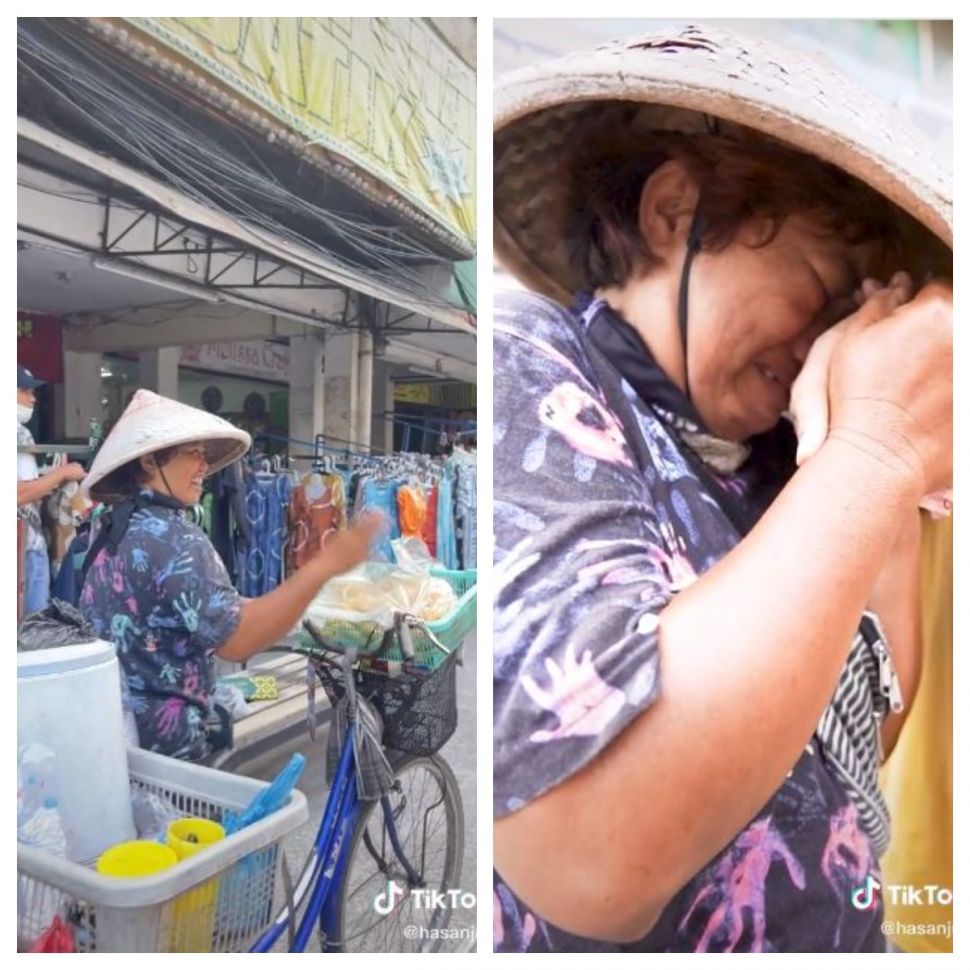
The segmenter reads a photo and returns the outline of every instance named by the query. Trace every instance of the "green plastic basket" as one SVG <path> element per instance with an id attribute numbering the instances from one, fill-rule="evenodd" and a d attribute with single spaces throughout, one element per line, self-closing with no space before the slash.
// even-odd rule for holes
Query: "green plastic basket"
<path id="1" fill-rule="evenodd" d="M 476 625 L 477 607 L 477 570 L 451 570 L 435 568 L 430 575 L 447 580 L 459 598 L 454 608 L 445 617 L 427 624 L 430 633 L 451 652 L 456 649 Z M 386 630 L 373 621 L 352 622 L 334 618 L 315 625 L 323 641 L 339 649 L 354 649 L 376 670 L 381 670 L 385 663 L 398 664 L 405 660 L 396 642 L 392 647 L 378 650 Z M 412 633 L 416 664 L 429 670 L 436 670 L 446 656 L 423 630 L 415 628 Z M 307 632 L 300 630 L 298 651 L 317 655 L 320 648 Z"/>

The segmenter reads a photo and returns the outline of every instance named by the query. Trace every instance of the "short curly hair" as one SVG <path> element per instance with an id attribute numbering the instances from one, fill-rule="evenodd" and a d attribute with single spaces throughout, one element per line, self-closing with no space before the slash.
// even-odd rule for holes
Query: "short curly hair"
<path id="1" fill-rule="evenodd" d="M 129 496 L 135 496 L 148 481 L 150 477 L 141 464 L 141 457 L 130 461 L 116 469 L 110 476 L 112 490 L 120 495 Z M 174 458 L 178 451 L 178 446 L 171 446 L 159 450 L 144 457 L 152 457 L 160 469 Z"/>
<path id="2" fill-rule="evenodd" d="M 754 217 L 768 218 L 770 230 L 761 244 L 770 243 L 789 215 L 802 214 L 817 220 L 821 231 L 841 237 L 850 245 L 880 240 L 879 266 L 869 270 L 872 275 L 886 275 L 901 265 L 903 242 L 899 211 L 879 194 L 840 169 L 762 135 L 683 134 L 676 132 L 654 132 L 648 138 L 611 127 L 588 135 L 567 166 L 569 218 L 566 243 L 571 270 L 592 287 L 623 285 L 634 275 L 649 271 L 659 260 L 647 247 L 639 229 L 639 201 L 645 181 L 664 162 L 675 158 L 683 162 L 700 187 L 698 210 L 706 225 L 701 248 L 715 252 L 729 245 L 742 225 Z"/>

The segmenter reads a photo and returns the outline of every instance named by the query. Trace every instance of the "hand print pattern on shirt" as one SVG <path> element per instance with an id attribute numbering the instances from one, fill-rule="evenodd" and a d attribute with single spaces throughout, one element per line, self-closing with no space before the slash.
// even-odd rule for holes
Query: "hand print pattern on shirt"
<path id="1" fill-rule="evenodd" d="M 233 634 L 239 622 L 241 600 L 204 531 L 184 520 L 178 509 L 154 503 L 133 513 L 126 533 L 114 555 L 103 548 L 90 568 L 81 596 L 81 608 L 100 636 L 115 643 L 126 676 L 142 748 L 188 760 L 198 760 L 208 753 L 204 723 L 210 710 L 213 682 L 211 654 Z"/>
<path id="2" fill-rule="evenodd" d="M 605 683 L 599 676 L 592 661 L 592 653 L 589 649 L 577 660 L 574 644 L 568 643 L 566 647 L 565 660 L 562 667 L 551 657 L 545 658 L 545 670 L 548 677 L 548 685 L 544 686 L 527 674 L 523 674 L 522 681 L 527 693 L 541 707 L 555 716 L 558 724 L 554 730 L 539 729 L 530 736 L 532 741 L 541 742 L 577 735 L 598 735 L 618 712 L 625 702 L 624 693 Z"/>
<path id="3" fill-rule="evenodd" d="M 531 294 L 515 294 L 498 305 L 495 316 L 494 421 L 500 428 L 494 455 L 495 547 L 493 623 L 494 813 L 498 818 L 514 813 L 590 764 L 631 722 L 649 710 L 664 690 L 659 643 L 662 610 L 738 544 L 739 534 L 688 459 L 678 436 L 601 355 L 598 363 L 579 316 Z M 627 946 L 578 937 L 542 919 L 494 872 L 494 949 L 502 951 L 777 951 L 874 950 L 882 948 L 881 909 L 861 914 L 848 905 L 848 884 L 878 870 L 865 835 L 852 820 L 848 795 L 811 739 L 778 790 L 725 848 L 681 887 L 645 938 Z M 719 476 L 713 485 L 747 504 L 757 519 L 782 483 L 751 462 L 735 474 Z"/>
<path id="4" fill-rule="evenodd" d="M 766 947 L 765 890 L 768 872 L 776 860 L 783 864 L 794 889 L 805 890 L 805 872 L 768 817 L 754 822 L 738 836 L 714 868 L 709 879 L 702 885 L 681 922 L 678 930 L 682 932 L 697 911 L 704 915 L 703 932 L 695 947 L 695 952 L 706 952 L 715 949 L 721 952 L 731 952 L 737 949 L 746 930 L 750 930 L 751 938 L 745 949 L 749 952 L 764 952 Z"/>

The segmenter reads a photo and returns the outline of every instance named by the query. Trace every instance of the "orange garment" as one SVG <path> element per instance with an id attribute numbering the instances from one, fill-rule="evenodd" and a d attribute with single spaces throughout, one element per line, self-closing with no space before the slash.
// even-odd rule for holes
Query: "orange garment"
<path id="1" fill-rule="evenodd" d="M 399 522 L 401 532 L 404 537 L 414 537 L 421 538 L 424 525 L 427 518 L 427 502 L 422 490 L 412 486 L 402 486 L 398 491 L 397 497 Z"/>

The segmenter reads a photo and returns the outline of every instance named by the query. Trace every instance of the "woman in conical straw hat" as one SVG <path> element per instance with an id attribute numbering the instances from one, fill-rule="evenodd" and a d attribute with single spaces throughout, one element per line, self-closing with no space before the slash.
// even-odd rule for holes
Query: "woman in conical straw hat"
<path id="1" fill-rule="evenodd" d="M 610 44 L 510 76 L 497 88 L 494 130 L 495 254 L 528 290 L 500 298 L 495 314 L 495 591 L 494 744 L 495 948 L 501 950 L 883 950 L 878 859 L 889 839 L 889 816 L 877 785 L 878 762 L 892 746 L 918 678 L 918 504 L 951 483 L 952 303 L 950 288 L 929 276 L 950 272 L 950 183 L 924 142 L 892 113 L 816 59 L 722 30 L 692 27 Z M 796 435 L 784 416 L 805 361 L 801 412 L 824 416 L 822 439 L 796 459 Z"/>
<path id="2" fill-rule="evenodd" d="M 332 537 L 302 569 L 266 595 L 246 601 L 232 586 L 224 566 L 205 533 L 182 516 L 184 509 L 200 500 L 204 478 L 242 456 L 252 444 L 249 435 L 218 416 L 140 389 L 100 448 L 82 488 L 94 499 L 110 503 L 108 512 L 86 560 L 81 608 L 101 637 L 115 642 L 126 681 L 141 747 L 192 762 L 207 758 L 227 734 L 212 718 L 213 656 L 240 663 L 277 642 L 296 625 L 311 599 L 326 581 L 365 560 L 378 524 L 370 516 Z"/>

